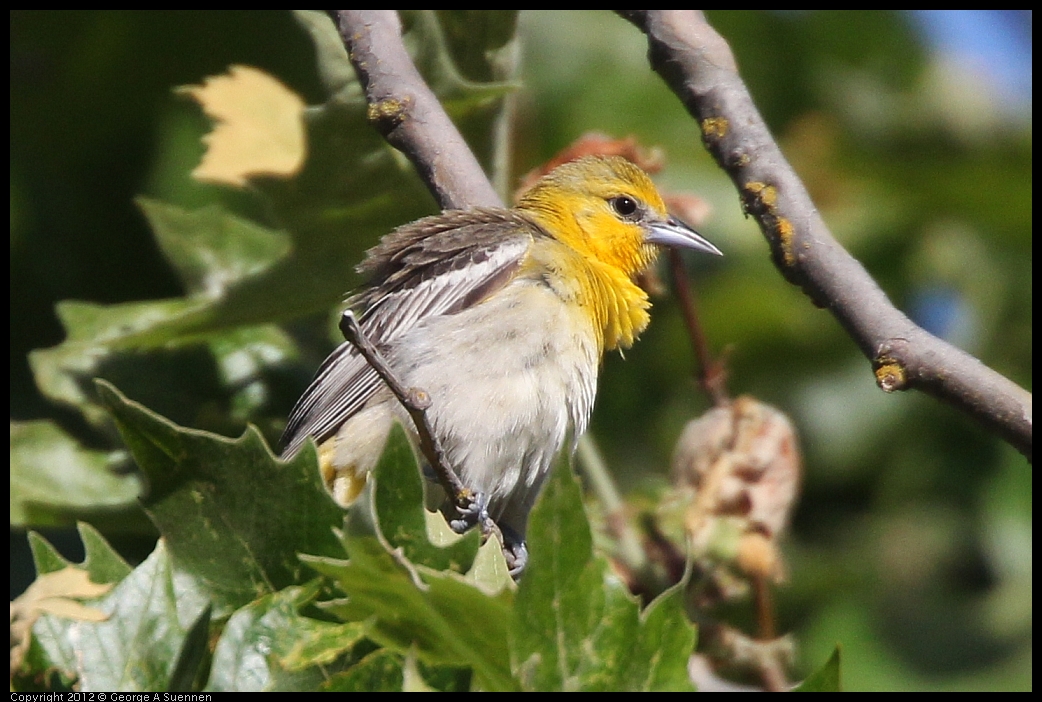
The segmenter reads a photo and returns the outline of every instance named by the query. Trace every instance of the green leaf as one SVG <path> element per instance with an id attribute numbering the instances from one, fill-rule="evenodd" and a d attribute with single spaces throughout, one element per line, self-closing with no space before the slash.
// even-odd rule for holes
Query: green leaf
<path id="1" fill-rule="evenodd" d="M 451 569 L 464 574 L 471 568 L 478 550 L 480 535 L 477 530 L 473 530 L 454 543 L 444 547 L 433 545 L 428 537 L 426 512 L 423 506 L 423 482 L 412 447 L 402 427 L 396 423 L 393 427 L 372 478 L 375 482 L 373 493 L 374 505 L 381 533 L 393 547 L 401 548 L 404 555 L 414 564 L 426 566 L 434 570 Z"/>
<path id="2" fill-rule="evenodd" d="M 400 12 L 406 30 L 404 39 L 420 72 L 431 87 L 505 200 L 513 188 L 509 165 L 509 116 L 504 108 L 504 98 L 520 87 L 518 76 L 520 49 L 517 33 L 518 10 L 417 10 Z"/>
<path id="3" fill-rule="evenodd" d="M 601 557 L 593 557 L 590 528 L 582 504 L 580 486 L 563 460 L 555 469 L 532 511 L 528 533 L 530 560 L 519 587 L 512 626 L 512 663 L 526 690 L 692 690 L 685 671 L 694 643 L 694 629 L 683 613 L 678 590 L 669 591 L 650 605 L 642 617 L 639 613 L 639 605 Z"/>
<path id="4" fill-rule="evenodd" d="M 347 595 L 346 603 L 330 608 L 331 612 L 355 621 L 371 620 L 370 637 L 382 645 L 403 654 L 414 649 L 419 660 L 431 665 L 470 666 L 477 685 L 486 690 L 516 690 L 517 685 L 510 673 L 507 631 L 513 593 L 506 590 L 492 597 L 452 572 L 440 573 L 413 566 L 391 554 L 378 538 L 349 534 L 345 535 L 350 561 L 303 556 L 306 563 L 334 580 Z"/>
<path id="5" fill-rule="evenodd" d="M 36 571 L 38 576 L 57 571 L 71 565 L 44 537 L 30 530 L 27 535 Z"/>
<path id="6" fill-rule="evenodd" d="M 140 477 L 134 474 L 119 474 L 113 469 L 125 465 L 125 453 L 85 449 L 51 421 L 39 420 L 24 422 L 11 422 L 10 429 L 10 517 L 12 526 L 47 526 L 71 523 L 75 515 L 93 511 L 136 508 L 135 501 L 141 489 Z"/>
<path id="7" fill-rule="evenodd" d="M 285 233 L 272 230 L 228 214 L 215 205 L 192 212 L 141 196 L 137 201 L 152 227 L 156 240 L 166 257 L 178 273 L 190 296 L 198 295 L 216 299 L 230 291 L 235 284 L 268 270 L 289 253 L 291 246 L 290 237 Z"/>
<path id="8" fill-rule="evenodd" d="M 359 623 L 338 624 L 322 621 L 301 615 L 298 610 L 313 599 L 315 588 L 292 587 L 263 597 L 235 612 L 227 623 L 215 648 L 210 677 L 206 691 L 257 691 L 314 689 L 328 679 L 331 673 L 331 665 L 346 657 L 364 637 L 367 627 Z"/>
<path id="9" fill-rule="evenodd" d="M 10 662 L 12 690 L 66 689 L 73 684 L 76 675 L 51 662 L 55 660 L 70 660 L 73 654 L 69 642 L 59 636 L 50 647 L 41 646 L 33 635 L 33 628 L 43 615 L 54 615 L 59 622 L 76 620 L 103 621 L 108 615 L 85 602 L 104 595 L 111 589 L 111 585 L 92 582 L 85 571 L 69 564 L 40 536 L 30 531 L 30 541 L 38 563 L 43 562 L 46 567 L 22 594 L 10 602 L 10 629 L 11 651 Z M 39 674 L 46 670 L 47 683 Z"/>
<path id="10" fill-rule="evenodd" d="M 67 569 L 78 571 L 91 583 L 99 585 L 113 584 L 125 578 L 132 570 L 94 528 L 84 522 L 77 525 L 87 556 L 82 564 L 75 566 L 62 557 L 46 539 L 34 532 L 29 532 L 28 537 L 38 577 L 26 592 L 12 603 L 11 629 L 12 639 L 12 685 L 14 690 L 67 688 L 78 675 L 71 663 L 76 655 L 73 645 L 68 636 L 73 619 L 47 615 L 41 623 L 38 618 L 41 612 L 55 612 L 55 607 L 43 607 L 39 601 L 41 593 L 34 591 L 45 577 Z M 82 599 L 82 578 L 79 586 L 71 587 L 74 581 L 66 580 L 67 586 L 58 591 L 51 586 L 46 594 L 52 597 Z M 60 680 L 50 686 L 38 684 L 40 671 L 57 670 Z M 42 640 L 33 633 L 39 623 Z M 75 611 L 65 606 L 66 614 L 75 615 Z"/>
<path id="11" fill-rule="evenodd" d="M 841 677 L 841 650 L 838 644 L 829 659 L 821 668 L 810 675 L 792 691 L 799 692 L 842 692 Z"/>
<path id="12" fill-rule="evenodd" d="M 646 607 L 642 614 L 632 665 L 628 670 L 629 680 L 622 685 L 622 689 L 656 691 L 692 691 L 692 684 L 688 672 L 688 660 L 695 645 L 695 630 L 689 621 L 684 602 L 684 584 L 678 584 L 660 595 Z"/>
<path id="13" fill-rule="evenodd" d="M 122 557 L 114 550 L 97 530 L 89 524 L 81 522 L 77 524 L 78 533 L 84 545 L 85 559 L 81 565 L 83 569 L 87 571 L 92 581 L 98 583 L 116 583 L 129 575 L 132 569 Z"/>
<path id="14" fill-rule="evenodd" d="M 268 411 L 272 394 L 265 379 L 267 373 L 270 369 L 298 355 L 296 344 L 284 331 L 272 324 L 246 327 L 240 327 L 207 337 L 207 344 L 216 364 L 221 383 L 233 392 L 230 402 L 230 416 L 238 422 L 243 424 L 260 413 Z"/>
<path id="15" fill-rule="evenodd" d="M 78 522 L 77 529 L 85 549 L 85 560 L 78 567 L 86 572 L 93 583 L 116 583 L 128 575 L 132 570 L 123 558 L 116 552 L 93 526 L 84 522 Z M 34 532 L 29 532 L 27 536 L 34 561 L 34 565 L 38 576 L 62 570 L 73 565 L 62 556 L 45 538 Z"/>
<path id="16" fill-rule="evenodd" d="M 380 649 L 371 653 L 349 669 L 334 676 L 321 688 L 324 692 L 401 692 L 403 687 L 403 665 L 401 655 L 385 649 Z"/>
<path id="17" fill-rule="evenodd" d="M 472 568 L 466 574 L 466 580 L 472 583 L 490 595 L 495 594 L 505 589 L 516 590 L 516 585 L 511 575 L 503 553 L 502 547 L 498 539 L 490 538 L 479 549 Z"/>
<path id="18" fill-rule="evenodd" d="M 219 334 L 231 326 L 263 324 L 272 320 L 282 298 L 271 286 L 248 283 L 261 277 L 287 255 L 291 245 L 288 235 L 262 227 L 212 206 L 192 212 L 141 197 L 138 202 L 149 221 L 160 246 L 187 286 L 190 295 L 183 299 L 103 305 L 67 301 L 59 304 L 57 310 L 68 337 L 61 345 L 29 354 L 31 365 L 41 391 L 51 399 L 83 409 L 88 420 L 99 425 L 103 418 L 86 391 L 88 380 L 101 374 L 118 382 L 127 375 L 130 383 L 141 372 L 132 353 L 197 344 L 208 335 Z M 153 392 L 159 395 L 185 383 L 165 383 Z"/>
<path id="19" fill-rule="evenodd" d="M 343 552 L 330 528 L 342 521 L 342 512 L 320 483 L 313 450 L 305 450 L 292 461 L 284 462 L 274 457 L 256 430 L 251 428 L 237 441 L 180 427 L 125 398 L 112 385 L 98 381 L 99 396 L 110 409 L 123 438 L 148 481 L 148 491 L 141 501 L 162 535 L 178 568 L 197 577 L 213 598 L 216 614 L 229 612 L 260 596 L 303 581 L 306 574 L 296 554 L 300 552 L 335 556 Z"/>
<path id="20" fill-rule="evenodd" d="M 428 537 L 428 522 L 423 505 L 423 487 L 415 456 L 403 429 L 395 424 L 367 490 L 378 532 L 359 514 L 366 507 L 365 496 L 353 510 L 343 540 L 351 559 L 347 562 L 304 557 L 306 563 L 335 580 L 348 596 L 347 604 L 337 606 L 337 614 L 359 622 L 373 617 L 370 638 L 403 654 L 413 650 L 420 661 L 430 665 L 472 667 L 480 686 L 486 689 L 515 689 L 510 673 L 506 626 L 512 594 L 508 589 L 480 587 L 456 573 L 470 569 L 474 562 L 480 535 L 475 531 L 445 547 L 435 546 Z M 444 521 L 437 514 L 430 521 Z"/>
<path id="21" fill-rule="evenodd" d="M 331 102 L 346 103 L 355 103 L 363 101 L 362 92 L 357 77 L 337 28 L 326 13 L 319 11 L 298 10 L 293 12 L 294 18 L 304 31 L 310 36 L 315 49 L 315 58 L 319 75 Z"/>
<path id="22" fill-rule="evenodd" d="M 164 544 L 161 540 L 148 559 L 121 581 L 106 595 L 89 603 L 108 617 L 100 622 L 63 618 L 49 614 L 41 616 L 32 627 L 32 641 L 22 674 L 56 668 L 68 680 L 76 679 L 80 691 L 162 691 L 172 689 L 178 671 L 180 680 L 194 676 L 195 670 L 179 669 L 179 662 L 200 660 L 206 641 L 198 632 L 205 632 L 209 614 L 208 600 L 192 578 L 175 575 Z"/>

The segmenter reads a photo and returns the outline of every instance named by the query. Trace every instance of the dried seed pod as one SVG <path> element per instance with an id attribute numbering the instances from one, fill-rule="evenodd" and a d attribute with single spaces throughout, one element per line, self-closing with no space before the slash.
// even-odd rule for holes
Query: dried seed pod
<path id="1" fill-rule="evenodd" d="M 721 546 L 713 542 L 723 533 L 729 533 L 731 544 L 725 550 L 744 573 L 780 579 L 783 571 L 776 547 L 776 538 L 785 528 L 798 491 L 800 472 L 800 459 L 794 426 L 782 412 L 744 395 L 728 405 L 715 408 L 688 424 L 679 440 L 673 461 L 673 480 L 677 489 L 694 489 L 694 496 L 686 511 L 685 526 L 696 553 L 721 553 Z"/>

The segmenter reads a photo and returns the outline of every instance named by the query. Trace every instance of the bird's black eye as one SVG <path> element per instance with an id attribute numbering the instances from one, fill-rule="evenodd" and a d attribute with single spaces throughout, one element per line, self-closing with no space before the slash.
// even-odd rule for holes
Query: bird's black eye
<path id="1" fill-rule="evenodd" d="M 609 204 L 616 213 L 622 217 L 629 219 L 634 219 L 639 210 L 638 202 L 632 197 L 623 195 L 614 197 L 609 200 Z"/>

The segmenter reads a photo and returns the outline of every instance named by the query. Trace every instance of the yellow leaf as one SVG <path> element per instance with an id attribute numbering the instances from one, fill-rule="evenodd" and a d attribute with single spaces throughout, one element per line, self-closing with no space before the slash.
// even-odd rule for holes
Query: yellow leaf
<path id="1" fill-rule="evenodd" d="M 306 154 L 306 136 L 303 119 L 304 101 L 273 77 L 255 68 L 237 65 L 230 68 L 227 74 L 209 77 L 202 86 L 189 86 L 182 89 L 200 104 L 205 113 L 215 121 L 213 131 L 203 139 L 208 149 L 202 161 L 191 175 L 198 180 L 244 187 L 250 177 L 261 175 L 291 177 L 301 170 Z"/>
<path id="2" fill-rule="evenodd" d="M 31 628 L 40 614 L 49 613 L 63 618 L 97 622 L 106 620 L 109 615 L 102 611 L 79 603 L 76 599 L 87 599 L 100 597 L 112 589 L 113 585 L 92 583 L 86 571 L 70 566 L 60 570 L 39 576 L 24 593 L 10 603 L 11 659 L 11 670 L 18 668 L 29 646 Z"/>
<path id="3" fill-rule="evenodd" d="M 61 618 L 95 622 L 105 621 L 109 615 L 95 608 L 89 607 L 73 600 L 61 598 L 53 598 L 39 601 L 35 607 L 41 613 L 48 613 Z"/>
<path id="4" fill-rule="evenodd" d="M 107 593 L 112 588 L 112 584 L 99 584 L 91 582 L 86 571 L 70 566 L 64 569 L 39 576 L 17 600 L 24 601 L 36 601 L 51 598 L 73 598 L 80 599 L 97 598 Z"/>

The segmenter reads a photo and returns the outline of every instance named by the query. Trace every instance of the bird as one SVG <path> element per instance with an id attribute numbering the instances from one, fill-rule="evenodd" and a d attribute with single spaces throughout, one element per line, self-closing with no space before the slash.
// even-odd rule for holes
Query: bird
<path id="1" fill-rule="evenodd" d="M 621 156 L 587 156 L 557 166 L 524 192 L 514 207 L 449 210 L 398 227 L 367 252 L 357 271 L 370 277 L 366 286 L 346 300 L 361 329 L 403 387 L 422 389 L 430 399 L 427 418 L 450 466 L 503 532 L 503 550 L 515 575 L 523 570 L 528 558 L 525 536 L 528 515 L 557 456 L 568 444 L 572 452 L 588 425 L 595 399 L 599 371 L 605 352 L 628 349 L 649 323 L 650 299 L 634 278 L 652 263 L 661 247 L 679 247 L 720 255 L 720 250 L 669 212 L 650 177 L 638 166 Z M 295 456 L 310 437 L 317 444 L 321 476 L 337 502 L 346 508 L 357 499 L 395 421 L 399 421 L 416 444 L 416 429 L 405 409 L 354 344 L 346 340 L 329 355 L 290 413 L 281 441 L 284 460 Z"/>

